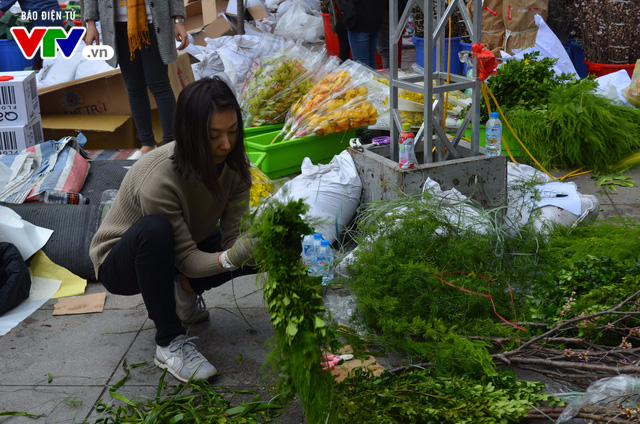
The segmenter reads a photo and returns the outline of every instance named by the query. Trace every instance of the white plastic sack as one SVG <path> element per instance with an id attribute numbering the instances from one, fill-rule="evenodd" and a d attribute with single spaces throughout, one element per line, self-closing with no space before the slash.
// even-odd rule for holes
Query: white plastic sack
<path id="1" fill-rule="evenodd" d="M 428 177 L 423 186 L 423 193 L 427 192 L 432 195 L 434 204 L 438 205 L 439 209 L 445 216 L 448 222 L 453 226 L 466 229 L 471 230 L 479 234 L 486 234 L 491 230 L 492 226 L 491 220 L 486 217 L 478 207 L 476 207 L 468 201 L 468 197 L 461 193 L 455 188 L 443 191 L 437 182 Z"/>
<path id="2" fill-rule="evenodd" d="M 274 11 L 278 9 L 278 6 L 285 0 L 267 0 L 265 1 L 265 5 L 270 11 Z"/>
<path id="3" fill-rule="evenodd" d="M 275 15 L 270 15 L 270 16 L 260 20 L 254 21 L 254 26 L 258 29 L 264 33 L 272 34 L 275 30 L 277 23 L 277 19 Z"/>
<path id="4" fill-rule="evenodd" d="M 301 0 L 297 0 L 293 4 L 283 15 L 279 16 L 278 22 L 275 29 L 277 34 L 287 37 L 293 40 L 301 40 L 312 43 L 316 43 L 322 41 L 324 30 L 323 22 L 321 16 L 314 16 L 308 13 Z"/>
<path id="5" fill-rule="evenodd" d="M 507 176 L 508 206 L 505 219 L 508 225 L 515 231 L 529 222 L 539 233 L 547 233 L 551 226 L 558 225 L 569 227 L 574 227 L 585 221 L 595 220 L 599 213 L 599 202 L 596 196 L 590 195 L 584 195 L 578 192 L 574 182 L 553 182 L 549 176 L 527 165 L 508 162 Z"/>
<path id="6" fill-rule="evenodd" d="M 224 73 L 225 69 L 223 61 L 220 56 L 216 51 L 207 51 L 201 59 L 200 57 L 200 61 L 192 65 L 192 69 L 194 70 L 194 78 L 199 79 L 206 77 L 211 77 L 220 73 Z"/>
<path id="7" fill-rule="evenodd" d="M 202 58 L 200 61 L 192 65 L 195 80 L 207 77 L 219 76 L 221 78 L 235 91 L 235 86 L 237 82 L 235 68 L 232 62 L 228 59 L 214 51 L 208 51 Z"/>
<path id="8" fill-rule="evenodd" d="M 86 61 L 82 55 L 82 49 L 84 46 L 83 41 L 71 58 L 66 58 L 60 54 L 54 59 L 43 59 L 43 68 L 38 74 L 36 81 L 39 89 L 41 88 L 74 80 L 79 63 Z"/>
<path id="9" fill-rule="evenodd" d="M 577 74 L 575 67 L 562 43 L 548 26 L 540 15 L 535 14 L 535 22 L 538 27 L 538 31 L 535 46 L 523 50 L 512 56 L 504 51 L 500 52 L 502 57 L 506 59 L 516 58 L 517 59 L 523 59 L 525 53 L 536 51 L 540 52 L 540 59 L 545 58 L 557 58 L 558 60 L 553 67 L 554 72 L 559 75 L 563 72 Z"/>
<path id="10" fill-rule="evenodd" d="M 101 73 L 114 70 L 115 68 L 111 67 L 106 61 L 102 60 L 84 60 L 79 63 L 75 73 L 75 79 L 78 79 L 95 75 Z"/>
<path id="11" fill-rule="evenodd" d="M 631 78 L 626 70 L 623 69 L 616 72 L 604 75 L 595 79 L 599 84 L 595 92 L 611 99 L 620 101 L 627 106 L 633 107 L 622 93 L 622 90 L 631 84 Z"/>
<path id="12" fill-rule="evenodd" d="M 206 47 L 195 44 L 194 39 L 192 34 L 188 33 L 188 37 L 189 43 L 187 47 L 182 51 L 188 53 L 192 56 L 199 60 L 201 60 L 205 53 Z M 176 48 L 180 44 L 177 40 L 176 42 Z"/>
<path id="13" fill-rule="evenodd" d="M 215 38 L 205 38 L 207 52 L 214 51 L 218 53 L 221 58 L 226 59 L 233 63 L 233 68 L 235 71 L 235 79 L 241 85 L 246 78 L 248 72 L 253 61 L 257 57 L 261 57 L 270 53 L 281 49 L 285 42 L 285 39 L 269 34 L 263 34 L 259 37 L 246 35 L 226 36 Z M 239 87 L 235 87 L 237 92 L 239 92 Z"/>
<path id="14" fill-rule="evenodd" d="M 328 165 L 313 165 L 309 158 L 304 159 L 301 168 L 301 174 L 284 184 L 282 188 L 273 197 L 283 202 L 302 199 L 310 208 L 305 217 L 319 222 L 314 231 L 322 233 L 324 238 L 332 243 L 338 238 L 355 214 L 361 198 L 362 184 L 351 155 L 346 150 L 335 156 Z"/>

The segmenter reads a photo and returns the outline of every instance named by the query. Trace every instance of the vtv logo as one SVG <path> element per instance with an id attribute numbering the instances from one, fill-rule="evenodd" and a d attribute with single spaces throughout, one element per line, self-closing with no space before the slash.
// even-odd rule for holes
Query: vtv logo
<path id="1" fill-rule="evenodd" d="M 69 59 L 74 53 L 84 36 L 87 28 L 81 27 L 74 27 L 67 33 L 61 27 L 34 27 L 30 34 L 25 27 L 13 27 L 9 29 L 26 59 L 32 59 L 40 46 L 40 58 L 56 59 L 59 50 L 65 58 Z M 112 58 L 114 54 L 113 47 L 106 45 L 92 45 L 84 47 L 83 52 L 84 58 L 90 60 L 107 60 Z"/>

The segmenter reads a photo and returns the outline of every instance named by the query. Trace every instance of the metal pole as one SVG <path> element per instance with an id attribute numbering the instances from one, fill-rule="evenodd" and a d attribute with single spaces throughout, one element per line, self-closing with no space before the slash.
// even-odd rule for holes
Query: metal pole
<path id="1" fill-rule="evenodd" d="M 237 11 L 238 15 L 237 28 L 237 32 L 240 36 L 245 34 L 244 25 L 245 9 L 244 0 L 237 0 Z"/>

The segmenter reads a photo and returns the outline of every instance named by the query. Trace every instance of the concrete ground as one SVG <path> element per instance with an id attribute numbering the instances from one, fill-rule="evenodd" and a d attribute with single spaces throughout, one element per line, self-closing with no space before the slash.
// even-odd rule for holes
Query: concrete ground
<path id="1" fill-rule="evenodd" d="M 130 370 L 130 377 L 117 392 L 138 400 L 155 397 L 161 372 L 153 363 L 155 348 L 153 323 L 148 319 L 141 296 L 123 297 L 107 293 L 104 312 L 81 315 L 52 316 L 56 300 L 50 300 L 32 315 L 0 339 L 0 411 L 21 411 L 39 415 L 37 419 L 13 416 L 0 416 L 0 424 L 43 423 L 73 423 L 94 422 L 102 416 L 94 410 L 99 400 L 112 404 L 109 389 L 124 377 L 123 364 L 146 364 Z M 190 326 L 188 335 L 199 336 L 199 350 L 216 366 L 220 373 L 211 384 L 231 389 L 258 390 L 265 400 L 274 395 L 270 384 L 273 380 L 260 371 L 269 348 L 265 344 L 273 333 L 256 279 L 250 276 L 241 278 L 206 293 L 204 297 L 211 314 L 210 321 Z M 617 187 L 617 191 L 608 193 L 596 185 L 589 174 L 567 180 L 577 183 L 579 193 L 596 195 L 600 201 L 600 218 L 607 219 L 616 216 L 640 218 L 640 188 Z M 306 423 L 299 401 L 293 401 L 276 421 L 285 424 Z M 101 284 L 94 282 L 87 285 L 86 294 L 106 292 Z M 633 180 L 640 183 L 640 167 L 630 172 Z M 403 68 L 408 70 L 412 52 L 403 56 Z M 171 387 L 179 382 L 168 374 L 166 381 Z M 537 378 L 530 374 L 524 378 Z"/>

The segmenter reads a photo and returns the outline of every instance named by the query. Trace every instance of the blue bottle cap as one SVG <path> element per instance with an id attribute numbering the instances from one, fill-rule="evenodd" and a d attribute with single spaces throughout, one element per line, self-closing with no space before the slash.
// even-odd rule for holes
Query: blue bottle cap
<path id="1" fill-rule="evenodd" d="M 499 118 L 499 113 L 497 112 L 491 112 L 490 117 L 493 118 Z"/>
<path id="2" fill-rule="evenodd" d="M 322 240 L 321 242 L 321 246 L 328 246 L 330 244 L 329 241 L 330 240 Z"/>
<path id="3" fill-rule="evenodd" d="M 315 233 L 314 235 L 314 239 L 322 239 L 322 234 L 320 233 Z"/>

